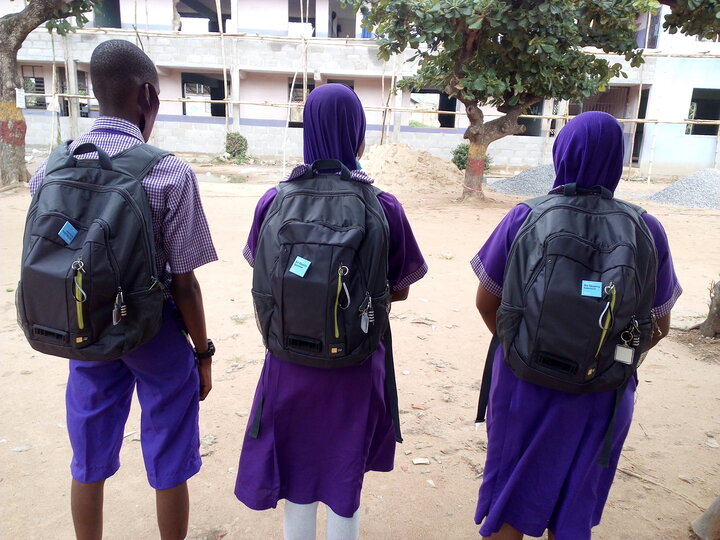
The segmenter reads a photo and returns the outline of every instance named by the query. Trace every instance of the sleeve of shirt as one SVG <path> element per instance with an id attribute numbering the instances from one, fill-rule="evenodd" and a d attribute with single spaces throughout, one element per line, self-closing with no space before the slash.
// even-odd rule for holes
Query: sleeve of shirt
<path id="1" fill-rule="evenodd" d="M 189 166 L 182 164 L 180 171 L 178 182 L 171 184 L 166 193 L 166 210 L 163 222 L 163 242 L 171 272 L 175 274 L 187 273 L 203 265 L 218 259 L 212 240 L 207 221 L 200 198 L 198 182 L 195 174 Z"/>
<path id="2" fill-rule="evenodd" d="M 46 158 L 40 165 L 36 170 L 29 182 L 30 193 L 32 197 L 36 192 L 42 183 L 44 179 L 47 162 L 49 158 Z"/>
<path id="3" fill-rule="evenodd" d="M 473 269 L 485 289 L 495 296 L 501 297 L 505 268 L 511 246 L 520 228 L 530 212 L 530 208 L 523 204 L 518 204 L 499 223 L 480 250 L 470 262 Z"/>
<path id="4" fill-rule="evenodd" d="M 420 280 L 428 271 L 427 265 L 422 255 L 404 210 L 397 198 L 391 194 L 384 192 L 377 196 L 388 222 L 389 233 L 388 280 L 393 291 L 401 290 Z"/>
<path id="5" fill-rule="evenodd" d="M 653 304 L 653 313 L 658 318 L 668 315 L 681 294 L 682 290 L 675 272 L 667 236 L 663 227 L 659 221 L 652 215 L 645 213 L 641 216 L 652 233 L 658 259 L 658 264 L 656 284 L 656 292 Z"/>
<path id="6" fill-rule="evenodd" d="M 268 190 L 259 200 L 256 206 L 253 221 L 249 233 L 247 241 L 243 250 L 243 255 L 251 267 L 254 267 L 255 255 L 259 238 L 260 229 L 267 213 L 277 193 L 277 189 L 274 187 Z"/>

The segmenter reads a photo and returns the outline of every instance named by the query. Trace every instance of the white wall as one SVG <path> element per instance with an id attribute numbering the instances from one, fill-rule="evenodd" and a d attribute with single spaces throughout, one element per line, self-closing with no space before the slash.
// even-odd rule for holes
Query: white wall
<path id="1" fill-rule="evenodd" d="M 687 118 L 694 88 L 705 88 L 720 89 L 720 59 L 670 58 L 658 58 L 658 64 L 653 84 L 650 90 L 646 118 L 664 121 L 679 121 Z M 640 171 L 646 174 L 651 166 L 654 174 L 679 175 L 688 170 L 696 170 L 720 165 L 716 162 L 717 143 L 718 138 L 710 136 L 685 135 L 685 124 L 646 124 L 640 158 Z"/>
<path id="2" fill-rule="evenodd" d="M 288 4 L 287 0 L 237 0 L 237 32 L 242 32 L 270 35 L 287 35 L 288 23 Z"/>

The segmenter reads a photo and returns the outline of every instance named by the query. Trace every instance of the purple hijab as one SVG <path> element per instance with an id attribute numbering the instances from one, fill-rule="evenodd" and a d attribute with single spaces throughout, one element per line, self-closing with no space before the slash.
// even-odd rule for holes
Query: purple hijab
<path id="1" fill-rule="evenodd" d="M 553 158 L 556 176 L 553 188 L 574 182 L 580 187 L 588 188 L 599 184 L 612 191 L 616 188 L 622 174 L 624 147 L 623 129 L 617 120 L 607 113 L 593 111 L 583 113 L 574 118 L 560 131 L 553 145 Z"/>
<path id="2" fill-rule="evenodd" d="M 356 157 L 365 136 L 366 121 L 361 102 L 352 89 L 345 85 L 332 83 L 320 86 L 312 91 L 308 97 L 303 113 L 304 133 L 304 162 L 310 164 L 319 159 L 336 159 L 344 163 L 349 170 L 357 170 Z"/>

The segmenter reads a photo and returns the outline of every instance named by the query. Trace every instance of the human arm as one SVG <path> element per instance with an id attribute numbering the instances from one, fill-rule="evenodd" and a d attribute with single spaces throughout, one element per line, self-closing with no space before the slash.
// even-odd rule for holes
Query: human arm
<path id="1" fill-rule="evenodd" d="M 494 334 L 496 330 L 496 314 L 501 302 L 502 290 L 505 266 L 510 249 L 516 235 L 531 210 L 526 205 L 522 204 L 515 207 L 507 214 L 490 235 L 480 250 L 471 261 L 471 266 L 480 281 L 476 295 L 476 306 L 487 328 Z"/>
<path id="2" fill-rule="evenodd" d="M 666 313 L 668 314 L 655 320 L 656 326 L 654 326 L 652 330 L 653 332 L 651 342 L 649 348 L 653 348 L 656 344 L 668 334 L 670 327 L 670 322 L 671 318 L 670 313 Z"/>
<path id="3" fill-rule="evenodd" d="M 392 290 L 390 298 L 391 302 L 396 302 L 406 300 L 408 297 L 410 288 L 409 286 L 399 290 Z"/>
<path id="4" fill-rule="evenodd" d="M 193 271 L 173 275 L 171 286 L 172 295 L 197 352 L 201 354 L 207 352 L 208 346 L 204 310 L 201 289 Z M 204 400 L 212 389 L 212 378 L 211 371 L 212 357 L 200 359 L 198 366 L 200 381 L 200 401 Z"/>
<path id="5" fill-rule="evenodd" d="M 427 271 L 427 265 L 421 253 L 408 219 L 400 202 L 391 194 L 385 192 L 378 194 L 378 198 L 388 223 L 389 232 L 388 243 L 388 279 L 391 290 L 390 302 L 396 302 L 402 301 L 408 298 L 411 284 L 422 278 Z"/>
<path id="6" fill-rule="evenodd" d="M 208 343 L 201 289 L 194 273 L 195 269 L 209 262 L 217 260 L 207 221 L 200 199 L 197 179 L 188 165 L 173 159 L 172 163 L 184 170 L 184 178 L 167 191 L 166 212 L 163 222 L 163 244 L 172 276 L 170 288 L 173 298 L 198 354 L 208 350 Z M 198 366 L 200 380 L 199 399 L 204 400 L 212 388 L 211 373 L 211 358 L 200 359 Z"/>
<path id="7" fill-rule="evenodd" d="M 652 329 L 650 348 L 654 346 L 669 333 L 671 320 L 671 310 L 678 298 L 683 293 L 675 272 L 666 232 L 660 222 L 652 215 L 646 213 L 641 216 L 651 232 L 657 253 L 658 263 L 656 283 L 656 291 L 652 310 L 655 322 Z"/>
<path id="8" fill-rule="evenodd" d="M 478 286 L 476 297 L 476 306 L 485 324 L 492 334 L 494 334 L 496 330 L 496 315 L 501 302 L 501 298 L 491 293 L 485 288 L 481 282 Z"/>

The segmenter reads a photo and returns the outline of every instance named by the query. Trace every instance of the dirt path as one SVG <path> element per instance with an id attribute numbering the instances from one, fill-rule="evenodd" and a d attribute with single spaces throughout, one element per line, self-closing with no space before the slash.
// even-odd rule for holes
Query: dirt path
<path id="1" fill-rule="evenodd" d="M 393 308 L 393 321 L 402 425 L 406 442 L 398 447 L 394 472 L 367 474 L 363 495 L 361 526 L 363 539 L 477 539 L 473 516 L 484 459 L 485 430 L 473 423 L 484 354 L 490 338 L 473 306 L 477 283 L 468 262 L 503 215 L 520 199 L 499 195 L 484 203 L 454 203 L 452 189 L 417 189 L 408 184 L 382 187 L 394 192 L 404 204 L 431 271 L 412 291 L 409 300 Z M 691 335 L 665 339 L 642 366 L 634 422 L 602 522 L 594 531 L 597 540 L 687 538 L 687 524 L 720 493 L 720 345 L 699 341 Z M 201 429 L 205 467 L 191 482 L 191 539 L 255 539 L 282 538 L 282 511 L 253 512 L 242 506 L 233 496 L 237 459 L 263 352 L 253 316 L 250 289 L 251 272 L 241 255 L 256 200 L 274 182 L 279 170 L 223 170 L 220 174 L 232 174 L 233 183 L 206 176 L 213 168 L 198 167 L 203 200 L 221 260 L 197 271 L 203 289 L 210 333 L 217 345 L 213 392 L 202 406 Z M 15 321 L 14 299 L 24 216 L 29 200 L 27 189 L 0 194 L 0 229 L 0 337 L 5 344 L 0 369 L 5 394 L 0 406 L 0 538 L 73 538 L 69 507 L 69 451 L 64 419 L 65 364 L 62 360 L 41 355 L 29 349 Z M 708 285 L 720 272 L 720 243 L 709 240 L 720 227 L 720 212 L 686 209 L 646 204 L 646 208 L 660 218 L 667 229 L 678 274 L 685 291 L 674 312 L 674 324 L 688 327 L 707 313 Z M 139 416 L 136 404 L 127 423 L 121 471 L 106 483 L 106 531 L 107 539 L 155 539 L 154 494 L 145 481 L 139 443 Z M 412 465 L 412 459 L 426 457 L 431 465 Z M 648 190 L 630 185 L 621 187 L 629 193 Z"/>

